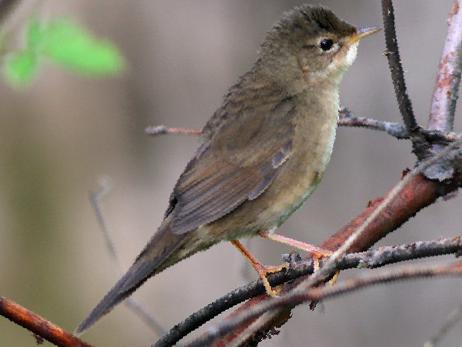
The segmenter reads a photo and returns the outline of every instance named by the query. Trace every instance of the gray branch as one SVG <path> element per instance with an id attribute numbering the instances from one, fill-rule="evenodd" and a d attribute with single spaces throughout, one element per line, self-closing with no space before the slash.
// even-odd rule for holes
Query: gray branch
<path id="1" fill-rule="evenodd" d="M 434 89 L 429 120 L 428 129 L 432 130 L 449 131 L 453 130 L 455 112 L 461 75 L 461 70 L 462 56 L 461 52 L 462 38 L 462 2 L 458 0 L 454 2 L 448 18 L 448 32 L 439 66 L 436 83 Z"/>
<path id="2" fill-rule="evenodd" d="M 452 254 L 459 254 L 462 250 L 462 243 L 460 237 L 449 238 L 432 241 L 420 241 L 415 243 L 403 245 L 382 247 L 359 253 L 347 254 L 337 261 L 336 270 L 342 270 L 360 268 L 375 268 L 384 266 L 389 264 L 433 256 Z M 191 315 L 182 322 L 176 325 L 164 336 L 153 345 L 153 347 L 165 347 L 173 345 L 185 336 L 207 322 L 225 311 L 238 304 L 253 297 L 264 293 L 264 288 L 260 280 L 237 289 L 218 299 Z M 303 276 L 310 275 L 313 271 L 313 263 L 311 259 L 301 260 L 292 254 L 287 260 L 291 265 L 289 270 L 270 275 L 268 278 L 272 286 L 277 286 Z"/>

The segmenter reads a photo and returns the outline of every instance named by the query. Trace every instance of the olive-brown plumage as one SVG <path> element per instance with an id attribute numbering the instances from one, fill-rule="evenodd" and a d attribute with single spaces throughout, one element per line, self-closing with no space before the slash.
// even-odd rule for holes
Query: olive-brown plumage
<path id="1" fill-rule="evenodd" d="M 305 5 L 288 12 L 268 34 L 263 43 L 256 64 L 227 92 L 222 105 L 203 128 L 203 142 L 176 183 L 162 224 L 128 271 L 115 285 L 77 329 L 78 333 L 84 331 L 149 278 L 181 260 L 222 240 L 234 240 L 277 228 L 299 207 L 314 189 L 322 177 L 331 154 L 335 136 L 338 111 L 338 91 L 342 75 L 355 59 L 358 40 L 374 30 L 360 30 L 340 20 L 330 10 Z"/>

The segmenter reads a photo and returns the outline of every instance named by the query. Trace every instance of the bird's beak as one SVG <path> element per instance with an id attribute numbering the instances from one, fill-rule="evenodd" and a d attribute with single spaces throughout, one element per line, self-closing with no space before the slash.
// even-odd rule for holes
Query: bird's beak
<path id="1" fill-rule="evenodd" d="M 381 28 L 375 27 L 368 27 L 364 28 L 359 28 L 354 34 L 349 37 L 348 42 L 350 45 L 353 44 L 366 37 L 376 33 L 381 30 Z"/>

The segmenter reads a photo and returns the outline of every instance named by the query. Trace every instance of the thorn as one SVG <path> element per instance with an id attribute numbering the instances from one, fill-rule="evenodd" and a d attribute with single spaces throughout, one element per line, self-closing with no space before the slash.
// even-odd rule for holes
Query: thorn
<path id="1" fill-rule="evenodd" d="M 407 168 L 403 170 L 401 174 L 401 179 L 402 179 L 407 176 L 407 175 L 411 170 L 408 168 Z"/>

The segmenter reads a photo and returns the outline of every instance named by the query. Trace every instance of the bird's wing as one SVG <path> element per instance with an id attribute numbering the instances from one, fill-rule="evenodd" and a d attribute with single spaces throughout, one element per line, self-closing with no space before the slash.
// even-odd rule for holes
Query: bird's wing
<path id="1" fill-rule="evenodd" d="M 170 229 L 177 234 L 183 234 L 193 230 L 200 226 L 216 221 L 232 211 L 247 200 L 254 200 L 267 189 L 283 164 L 290 157 L 292 148 L 293 126 L 292 118 L 294 113 L 293 104 L 289 98 L 274 105 L 264 105 L 241 112 L 237 117 L 223 125 L 211 139 L 199 149 L 196 155 L 187 166 L 177 183 L 170 199 L 170 206 L 166 214 L 171 217 Z"/>

